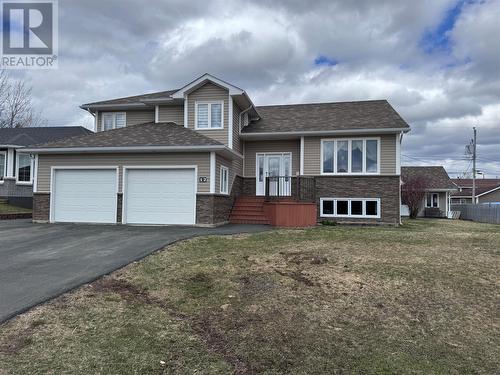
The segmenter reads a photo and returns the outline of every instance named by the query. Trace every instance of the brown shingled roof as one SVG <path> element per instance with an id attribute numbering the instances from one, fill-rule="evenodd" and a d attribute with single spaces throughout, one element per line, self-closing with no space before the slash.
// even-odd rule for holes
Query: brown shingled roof
<path id="1" fill-rule="evenodd" d="M 500 179 L 495 179 L 478 178 L 476 181 L 476 195 L 478 195 L 492 190 L 496 188 L 500 187 Z M 472 179 L 451 179 L 459 188 L 462 188 L 462 191 L 457 191 L 452 195 L 461 196 L 467 196 L 472 197 Z"/>
<path id="2" fill-rule="evenodd" d="M 386 100 L 374 100 L 370 101 L 343 102 L 325 103 L 281 105 L 255 107 L 262 119 L 251 123 L 242 130 L 243 134 L 275 132 L 327 131 L 338 130 L 373 129 L 409 129 L 409 126 Z"/>
<path id="3" fill-rule="evenodd" d="M 150 122 L 117 129 L 80 136 L 35 146 L 38 148 L 76 148 L 109 147 L 174 146 L 223 146 L 223 144 L 199 133 L 171 122 L 159 123 Z"/>
<path id="4" fill-rule="evenodd" d="M 436 189 L 437 190 L 453 189 L 457 189 L 457 187 L 451 180 L 445 169 L 441 166 L 408 166 L 404 167 L 401 167 L 401 178 L 403 182 L 407 181 L 410 178 L 422 178 L 426 180 L 428 185 L 428 190 Z"/>
<path id="5" fill-rule="evenodd" d="M 142 100 L 167 98 L 178 90 L 169 90 L 165 91 L 132 96 L 102 101 L 88 103 L 81 106 L 83 107 L 98 105 L 119 104 L 128 104 L 141 102 Z"/>

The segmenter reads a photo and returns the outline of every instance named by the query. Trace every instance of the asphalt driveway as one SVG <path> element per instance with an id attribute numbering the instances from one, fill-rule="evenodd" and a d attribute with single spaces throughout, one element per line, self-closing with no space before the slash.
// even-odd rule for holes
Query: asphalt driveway
<path id="1" fill-rule="evenodd" d="M 217 228 L 114 226 L 96 225 L 50 224 L 34 224 L 29 221 L 0 221 L 0 323 L 38 304 L 144 257 L 170 243 L 196 236 L 214 234 L 231 234 L 264 231 L 270 229 L 269 226 L 247 225 L 228 225 Z"/>

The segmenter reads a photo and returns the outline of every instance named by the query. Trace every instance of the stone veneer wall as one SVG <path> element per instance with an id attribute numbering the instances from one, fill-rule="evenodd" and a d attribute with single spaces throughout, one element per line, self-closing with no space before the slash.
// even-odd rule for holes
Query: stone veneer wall
<path id="1" fill-rule="evenodd" d="M 231 210 L 236 199 L 236 198 L 242 194 L 243 180 L 240 176 L 236 176 L 232 187 L 230 195 L 210 194 L 197 194 L 196 220 L 196 224 L 205 225 L 218 225 L 226 223 L 229 221 Z"/>
<path id="2" fill-rule="evenodd" d="M 33 193 L 33 221 L 44 222 L 49 222 L 50 206 L 50 193 Z"/>
<path id="3" fill-rule="evenodd" d="M 318 206 L 318 220 L 331 220 L 339 222 L 346 222 L 381 223 L 395 225 L 399 225 L 400 219 L 400 201 L 399 190 L 400 176 L 337 176 L 333 177 L 327 176 L 316 176 L 316 198 Z M 360 218 L 321 218 L 319 203 L 321 198 L 380 198 L 381 210 L 381 214 L 379 219 Z"/>
<path id="4" fill-rule="evenodd" d="M 398 225 L 400 221 L 400 215 L 399 176 L 315 176 L 315 191 L 316 201 L 318 205 L 318 221 L 327 219 L 340 222 L 365 223 L 380 223 Z M 320 217 L 320 208 L 319 206 L 320 198 L 381 198 L 381 219 L 357 218 L 324 218 Z M 256 182 L 255 178 L 243 178 L 242 196 L 256 196 L 255 186 Z M 296 187 L 296 179 L 292 177 L 292 193 L 295 193 Z"/>

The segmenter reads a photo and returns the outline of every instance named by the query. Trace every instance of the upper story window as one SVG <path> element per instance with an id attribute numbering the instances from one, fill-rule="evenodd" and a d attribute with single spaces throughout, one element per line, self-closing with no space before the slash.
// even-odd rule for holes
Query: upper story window
<path id="1" fill-rule="evenodd" d="M 379 138 L 357 138 L 353 139 L 323 139 L 321 142 L 321 174 L 378 174 L 380 170 L 380 159 L 379 155 L 380 151 Z"/>
<path id="2" fill-rule="evenodd" d="M 195 129 L 223 129 L 223 101 L 218 101 L 216 102 L 195 102 Z"/>
<path id="3" fill-rule="evenodd" d="M 6 174 L 6 152 L 0 151 L 0 181 L 4 181 L 3 180 Z"/>
<path id="4" fill-rule="evenodd" d="M 102 122 L 103 124 L 102 129 L 104 130 L 108 130 L 125 127 L 126 125 L 126 113 L 124 112 L 105 112 L 103 113 L 102 114 Z"/>
<path id="5" fill-rule="evenodd" d="M 32 180 L 32 160 L 29 154 L 18 153 L 16 159 L 16 179 L 18 183 L 31 184 Z"/>

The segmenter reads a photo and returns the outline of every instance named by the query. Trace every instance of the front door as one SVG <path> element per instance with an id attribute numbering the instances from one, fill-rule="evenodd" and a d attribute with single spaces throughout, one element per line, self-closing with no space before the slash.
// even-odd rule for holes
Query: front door
<path id="1" fill-rule="evenodd" d="M 261 154 L 256 154 L 256 194 L 260 196 L 266 195 L 266 177 L 272 177 L 269 181 L 269 196 L 289 196 L 291 193 L 291 153 L 283 153 Z"/>

